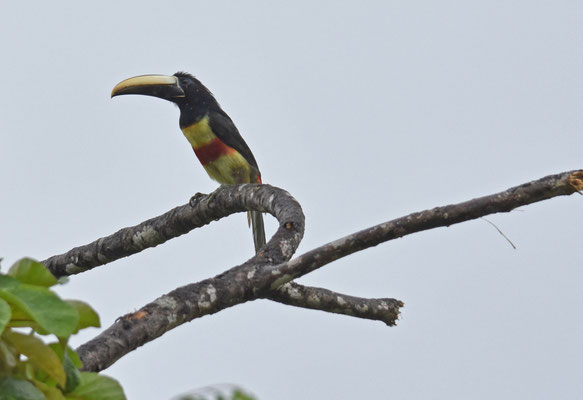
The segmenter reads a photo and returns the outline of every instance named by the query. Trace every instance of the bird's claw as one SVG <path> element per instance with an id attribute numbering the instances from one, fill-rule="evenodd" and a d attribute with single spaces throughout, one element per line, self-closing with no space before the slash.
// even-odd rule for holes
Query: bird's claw
<path id="1" fill-rule="evenodd" d="M 206 194 L 198 192 L 190 198 L 189 203 L 189 204 L 191 207 L 195 207 L 197 205 L 201 198 L 207 196 Z"/>

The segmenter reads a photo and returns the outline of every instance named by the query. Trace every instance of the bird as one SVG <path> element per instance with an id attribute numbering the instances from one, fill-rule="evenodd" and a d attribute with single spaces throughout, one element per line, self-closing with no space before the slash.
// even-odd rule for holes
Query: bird
<path id="1" fill-rule="evenodd" d="M 248 183 L 262 183 L 260 170 L 254 156 L 232 120 L 219 104 L 209 89 L 197 78 L 187 72 L 178 72 L 173 75 L 141 75 L 126 79 L 117 84 L 112 90 L 111 98 L 122 95 L 145 95 L 160 98 L 176 104 L 180 110 L 179 127 L 193 149 L 196 156 L 210 177 L 222 185 L 228 185 Z M 250 210 L 248 217 L 253 233 L 254 245 L 257 254 L 266 243 L 262 212 Z"/>

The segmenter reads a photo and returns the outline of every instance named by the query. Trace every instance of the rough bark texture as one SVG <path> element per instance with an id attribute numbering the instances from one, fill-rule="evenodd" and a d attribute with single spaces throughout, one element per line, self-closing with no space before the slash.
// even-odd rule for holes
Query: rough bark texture
<path id="1" fill-rule="evenodd" d="M 197 219 L 193 226 L 201 222 L 206 223 L 236 211 L 246 211 L 248 207 L 261 211 L 270 211 L 280 222 L 279 229 L 262 251 L 243 264 L 230 269 L 215 277 L 178 288 L 148 304 L 136 312 L 121 317 L 109 328 L 92 340 L 81 346 L 77 350 L 84 364 L 84 369 L 90 371 L 100 371 L 112 364 L 124 355 L 142 345 L 158 337 L 177 326 L 189 321 L 256 298 L 258 293 L 265 291 L 272 281 L 258 278 L 255 272 L 269 265 L 285 262 L 293 255 L 303 236 L 304 228 L 304 217 L 300 205 L 285 191 L 266 185 L 223 186 L 209 196 L 200 196 L 194 203 L 192 208 L 202 208 L 201 212 L 206 213 L 205 219 Z M 165 218 L 178 210 L 186 212 L 183 205 L 159 218 Z M 188 228 L 178 223 L 180 232 Z M 128 228 L 130 232 L 135 232 L 135 228 Z M 147 222 L 151 225 L 156 221 L 151 220 Z M 249 189 L 253 190 L 249 198 Z"/>
<path id="2" fill-rule="evenodd" d="M 97 337 L 78 349 L 86 370 L 99 371 L 106 368 L 127 353 L 183 323 L 247 301 L 263 298 L 294 306 L 319 310 L 381 321 L 390 326 L 395 324 L 402 302 L 394 299 L 364 299 L 333 292 L 326 289 L 305 287 L 291 281 L 337 259 L 380 243 L 416 232 L 453 224 L 500 212 L 508 212 L 515 208 L 561 195 L 568 195 L 583 190 L 583 171 L 579 170 L 550 176 L 491 195 L 464 202 L 415 213 L 357 232 L 308 252 L 290 261 L 303 235 L 304 219 L 300 206 L 287 192 L 267 185 L 245 185 L 222 187 L 210 195 L 196 196 L 190 204 L 183 206 L 131 228 L 125 228 L 115 234 L 44 261 L 55 275 L 60 276 L 77 273 L 157 245 L 196 228 L 235 212 L 254 210 L 272 213 L 278 220 L 280 225 L 277 232 L 260 253 L 243 264 L 232 268 L 215 277 L 179 288 L 161 297 L 134 313 L 124 316 Z"/>
<path id="3" fill-rule="evenodd" d="M 177 207 L 159 216 L 150 219 L 132 227 L 124 228 L 113 234 L 99 239 L 89 244 L 77 247 L 63 254 L 50 257 L 42 262 L 56 277 L 60 277 L 80 273 L 85 271 L 137 253 L 147 248 L 153 247 L 234 213 L 246 211 L 251 207 L 258 211 L 269 212 L 275 215 L 282 208 L 295 207 L 301 211 L 299 204 L 289 193 L 269 185 L 247 184 L 246 185 L 226 186 L 221 187 L 210 195 L 196 194 L 188 204 Z"/>
<path id="4" fill-rule="evenodd" d="M 443 227 L 497 213 L 510 211 L 518 207 L 549 199 L 557 196 L 570 195 L 583 190 L 583 170 L 577 170 L 549 176 L 511 188 L 505 191 L 456 204 L 448 205 L 410 214 L 363 230 L 339 239 L 305 253 L 282 265 L 274 267 L 278 274 L 285 275 L 287 279 L 281 279 L 278 283 L 286 283 L 347 255 L 375 246 L 383 242 L 408 235 L 412 233 L 432 229 L 438 227 Z"/>
<path id="5" fill-rule="evenodd" d="M 403 302 L 398 300 L 389 298 L 371 299 L 355 297 L 334 292 L 326 289 L 303 286 L 293 282 L 284 284 L 279 289 L 268 292 L 265 297 L 278 302 L 298 307 L 324 311 L 361 318 L 381 321 L 390 326 L 394 326 L 399 315 L 400 307 L 404 306 Z"/>

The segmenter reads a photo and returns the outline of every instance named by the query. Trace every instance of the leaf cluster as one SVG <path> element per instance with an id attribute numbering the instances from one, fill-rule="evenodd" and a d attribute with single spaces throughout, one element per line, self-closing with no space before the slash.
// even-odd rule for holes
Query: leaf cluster
<path id="1" fill-rule="evenodd" d="M 88 304 L 75 300 L 62 300 L 50 288 L 59 282 L 44 265 L 31 259 L 25 258 L 15 263 L 6 274 L 0 273 L 0 400 L 16 399 L 23 400 L 112 400 L 125 399 L 123 391 L 118 382 L 108 377 L 94 373 L 81 372 L 82 363 L 75 351 L 68 344 L 69 338 L 82 329 L 100 326 L 99 316 Z"/>

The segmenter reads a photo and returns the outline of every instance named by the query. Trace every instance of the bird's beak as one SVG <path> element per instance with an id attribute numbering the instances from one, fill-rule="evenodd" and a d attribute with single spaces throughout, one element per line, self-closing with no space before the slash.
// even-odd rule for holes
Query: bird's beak
<path id="1" fill-rule="evenodd" d="M 171 101 L 176 98 L 185 97 L 185 93 L 179 84 L 177 77 L 173 76 L 159 75 L 141 75 L 124 80 L 116 85 L 112 90 L 111 97 L 120 95 L 133 94 L 145 95 L 157 97 Z"/>

